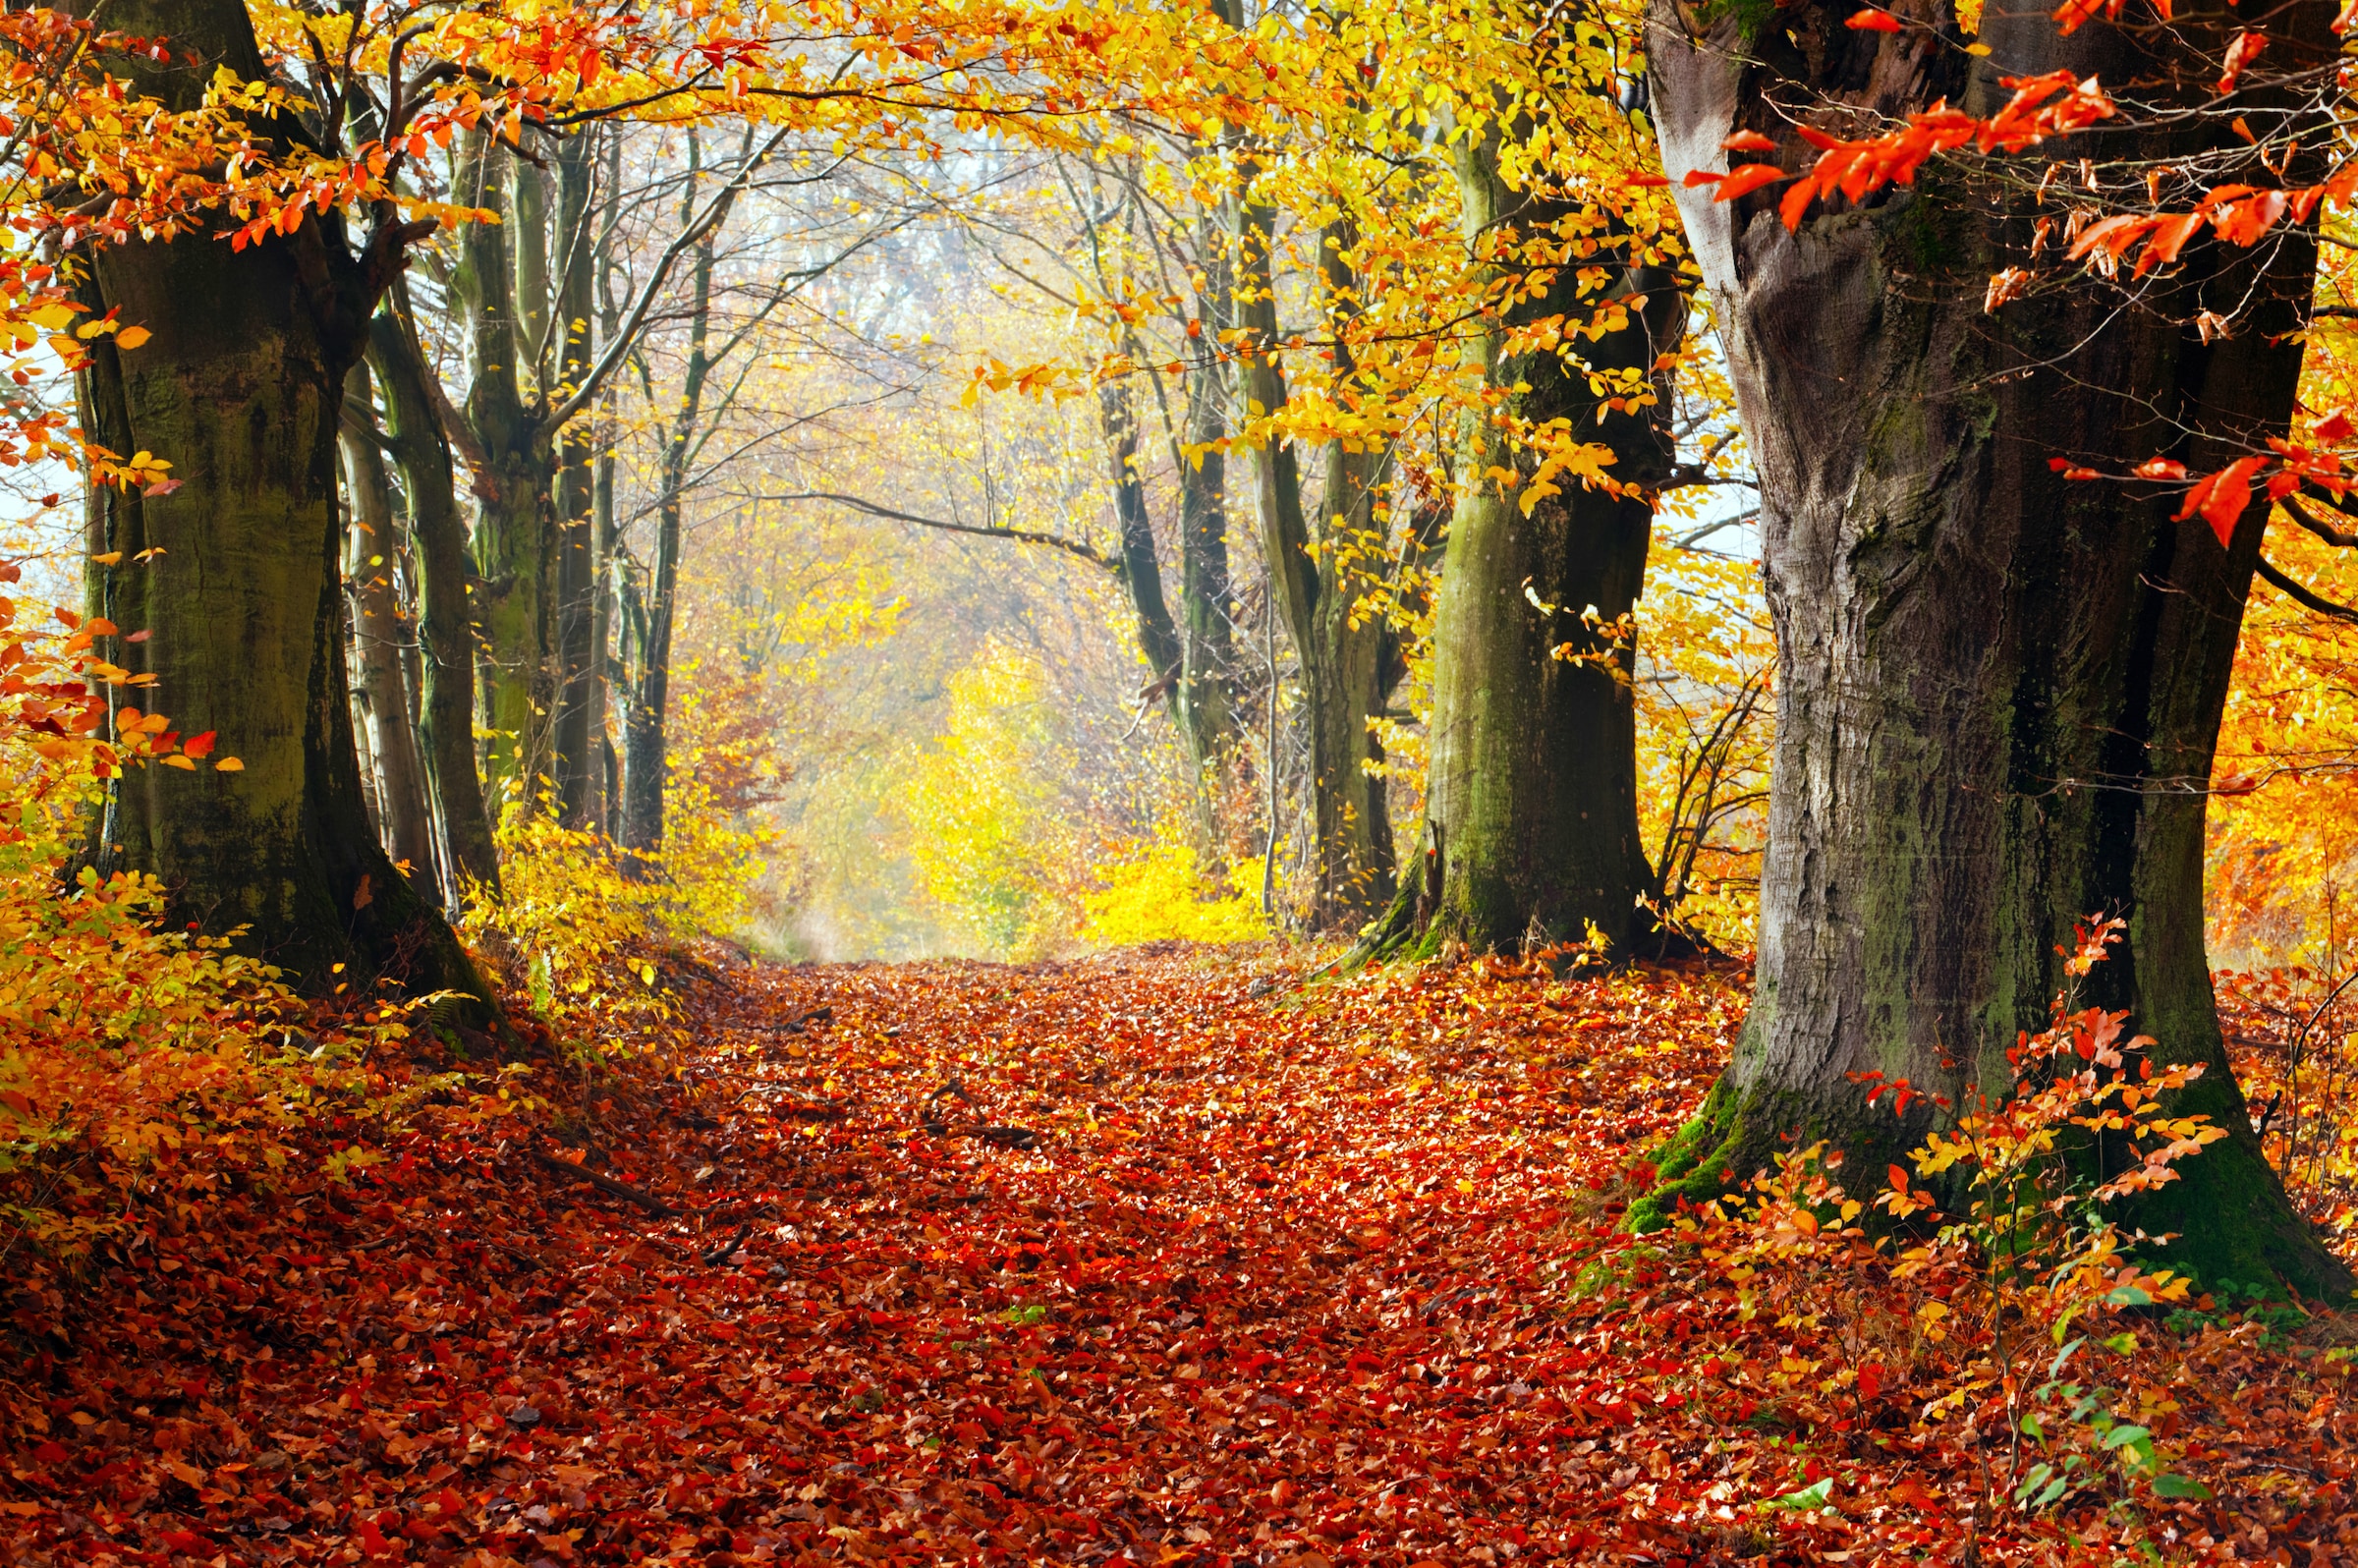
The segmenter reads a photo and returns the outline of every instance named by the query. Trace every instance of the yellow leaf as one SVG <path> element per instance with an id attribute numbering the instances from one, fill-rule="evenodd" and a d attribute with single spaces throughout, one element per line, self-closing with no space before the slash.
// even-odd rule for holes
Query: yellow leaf
<path id="1" fill-rule="evenodd" d="M 63 303 L 55 303 L 29 312 L 29 320 L 43 329 L 54 331 L 65 328 L 72 322 L 77 308 Z"/>
<path id="2" fill-rule="evenodd" d="M 122 329 L 117 334 L 116 341 L 119 349 L 128 350 L 137 349 L 149 340 L 151 333 L 142 326 L 134 325 Z"/>
<path id="3" fill-rule="evenodd" d="M 173 754 L 164 756 L 160 759 L 164 765 L 192 771 L 196 770 L 196 763 L 183 755 Z"/>
<path id="4" fill-rule="evenodd" d="M 215 766 L 216 771 L 225 771 L 236 772 L 244 770 L 244 764 L 239 758 L 232 756 L 222 758 L 216 761 Z"/>
<path id="5" fill-rule="evenodd" d="M 89 558 L 96 564 L 109 566 L 119 563 L 123 556 L 123 552 L 118 550 L 93 555 Z"/>

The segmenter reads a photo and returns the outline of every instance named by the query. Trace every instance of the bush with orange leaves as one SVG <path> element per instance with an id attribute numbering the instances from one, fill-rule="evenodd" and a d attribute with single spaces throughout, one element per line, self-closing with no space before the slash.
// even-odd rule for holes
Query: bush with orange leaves
<path id="1" fill-rule="evenodd" d="M 233 1167 L 266 1175 L 289 1157 L 291 1129 L 323 1104 L 371 1114 L 396 1108 L 403 1095 L 369 1068 L 370 1054 L 405 1036 L 402 1007 L 361 1001 L 330 1011 L 293 996 L 268 966 L 234 952 L 228 941 L 162 927 L 163 889 L 150 877 L 72 869 L 87 805 L 108 782 L 132 767 L 194 767 L 212 751 L 210 734 L 182 740 L 163 717 L 133 706 L 136 679 L 92 650 L 117 629 L 56 610 L 48 624 L 26 624 L 22 603 L 0 594 L 0 1259 L 25 1243 L 75 1258 L 151 1208 L 195 1203 Z"/>
<path id="2" fill-rule="evenodd" d="M 1886 1389 L 1902 1393 L 1926 1421 L 1956 1420 L 2002 1442 L 2002 1461 L 1987 1467 L 1987 1508 L 2030 1516 L 2084 1498 L 2207 1498 L 2207 1487 L 2173 1470 L 2158 1428 L 2170 1401 L 2167 1372 L 2118 1315 L 2192 1303 L 2189 1280 L 2166 1269 L 2148 1270 L 2104 1205 L 2176 1178 L 2172 1165 L 2227 1134 L 2205 1117 L 2169 1115 L 2163 1100 L 2202 1072 L 2199 1064 L 2155 1069 L 2148 1037 L 2123 1038 L 2125 1015 L 2073 1006 L 2069 991 L 2055 998 L 2051 1026 L 2007 1052 L 2015 1079 L 2002 1098 L 1975 1092 L 1910 1153 L 1912 1169 L 1892 1164 L 1872 1203 L 1896 1221 L 1871 1236 L 1859 1222 L 1868 1205 L 1839 1185 L 1840 1154 L 1821 1145 L 1787 1154 L 1739 1192 L 1681 1217 L 1677 1234 L 1757 1312 L 1840 1344 L 1845 1359 L 1817 1392 L 1863 1414 Z M 2106 920 L 2084 928 L 2066 970 L 2076 983 L 2102 957 L 2123 923 Z M 2098 1182 L 2073 1157 L 2092 1136 L 2134 1152 L 2119 1175 Z M 1898 1110 L 1922 1092 L 1870 1075 L 1871 1102 L 1889 1098 Z M 1945 1186 L 1949 1212 L 1922 1182 Z"/>

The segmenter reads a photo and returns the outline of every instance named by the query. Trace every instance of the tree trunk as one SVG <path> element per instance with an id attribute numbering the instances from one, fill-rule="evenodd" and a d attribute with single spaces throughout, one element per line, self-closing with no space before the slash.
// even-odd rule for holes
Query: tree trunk
<path id="1" fill-rule="evenodd" d="M 370 322 L 369 358 L 385 395 L 385 420 L 394 458 L 402 474 L 419 559 L 419 638 L 424 657 L 420 725 L 429 776 L 452 868 L 459 876 L 500 896 L 499 867 L 477 768 L 474 736 L 476 681 L 466 531 L 457 502 L 453 459 L 437 405 L 423 378 L 430 374 L 411 323 L 390 306 Z"/>
<path id="2" fill-rule="evenodd" d="M 1511 352 L 1507 329 L 1557 315 L 1585 322 L 1601 301 L 1581 296 L 1576 269 L 1563 267 L 1538 295 L 1486 321 L 1468 346 L 1502 413 L 1540 426 L 1560 419 L 1576 439 L 1603 442 L 1616 456 L 1605 472 L 1627 489 L 1620 495 L 1561 473 L 1558 491 L 1526 508 L 1537 463 L 1529 450 L 1511 448 L 1489 408 L 1470 423 L 1461 467 L 1469 481 L 1453 512 L 1435 616 L 1428 845 L 1434 848 L 1440 886 L 1425 936 L 1428 948 L 1452 939 L 1483 951 L 1584 938 L 1592 928 L 1619 949 L 1653 926 L 1638 902 L 1652 884 L 1635 807 L 1634 642 L 1600 632 L 1635 608 L 1650 545 L 1653 490 L 1666 477 L 1673 454 L 1662 404 L 1636 413 L 1608 412 L 1587 376 L 1556 351 Z M 1460 147 L 1457 172 L 1468 243 L 1510 248 L 1544 234 L 1565 209 L 1505 186 L 1498 173 L 1498 141 L 1488 136 Z M 1578 346 L 1592 370 L 1648 369 L 1683 336 L 1686 306 L 1667 274 L 1629 271 L 1611 289 L 1628 307 L 1628 325 Z M 1479 476 L 1504 467 L 1523 476 L 1514 490 L 1483 482 Z"/>
<path id="3" fill-rule="evenodd" d="M 592 442 L 586 424 L 561 433 L 555 489 L 557 687 L 552 755 L 561 821 L 569 827 L 589 827 L 603 820 L 601 775 L 593 724 L 602 709 L 595 691 L 603 678 L 595 657 L 597 580 L 592 515 Z M 559 398 L 587 379 L 590 365 L 590 320 L 593 308 L 594 248 L 590 234 L 594 145 L 589 134 L 572 137 L 559 149 L 556 237 L 559 248 L 555 359 Z"/>
<path id="4" fill-rule="evenodd" d="M 111 248 L 94 256 L 88 287 L 98 303 L 153 333 L 128 352 L 102 339 L 79 387 L 84 423 L 93 439 L 119 452 L 152 451 L 171 460 L 181 487 L 167 497 L 98 487 L 88 495 L 94 551 L 123 559 L 90 566 L 89 595 L 119 624 L 153 636 L 111 652 L 115 661 L 158 676 L 157 698 L 184 729 L 215 729 L 244 771 L 143 769 L 113 783 L 98 825 L 97 866 L 152 873 L 168 888 L 174 916 L 228 931 L 309 986 L 379 974 L 421 989 L 456 988 L 477 997 L 477 1017 L 494 1019 L 489 991 L 441 917 L 397 874 L 367 827 L 354 748 L 343 650 L 336 469 L 338 414 L 386 258 L 374 249 L 356 259 L 333 217 L 310 216 L 296 232 L 236 251 L 210 234 Z M 257 81 L 266 74 L 244 7 L 237 0 L 120 0 L 106 23 L 174 40 L 168 60 L 122 65 L 140 88 L 182 108 L 196 104 L 216 64 Z"/>
<path id="5" fill-rule="evenodd" d="M 2005 1049 L 2046 1023 L 2077 919 L 2124 916 L 2129 935 L 2084 985 L 2084 1001 L 2129 1010 L 2162 1060 L 2206 1066 L 2175 1109 L 2211 1115 L 2228 1133 L 2126 1217 L 2150 1233 L 2178 1232 L 2158 1260 L 2209 1282 L 2282 1280 L 2310 1293 L 2346 1293 L 2351 1279 L 2294 1213 L 2262 1152 L 2222 1049 L 2202 934 L 2205 788 L 2267 507 L 2253 508 L 2225 550 L 2203 520 L 2171 521 L 2174 497 L 2139 485 L 2066 483 L 2048 467 L 2055 454 L 2117 472 L 2160 452 L 2206 472 L 2286 428 L 2301 365 L 2300 320 L 2315 255 L 2298 231 L 2249 252 L 2197 242 L 2178 275 L 2152 280 L 2135 306 L 2089 280 L 1983 313 L 1983 283 L 1999 266 L 2027 259 L 2032 208 L 2022 196 L 1971 190 L 1957 165 L 1931 164 L 1915 185 L 1783 229 L 1770 193 L 1725 204 L 1683 197 L 1762 480 L 1764 568 L 1780 645 L 1777 727 L 1755 1003 L 1731 1067 L 1660 1166 L 1669 1186 L 1648 1207 L 1764 1166 L 1786 1135 L 1829 1140 L 1871 1172 L 1920 1140 L 1936 1110 L 1871 1111 L 1850 1073 L 1879 1072 L 1947 1095 L 2012 1082 Z M 1840 99 L 1886 123 L 1941 94 L 1980 115 L 2004 101 L 1994 61 L 2023 76 L 2065 66 L 2112 84 L 2154 74 L 2131 34 L 2098 24 L 2065 40 L 2043 12 L 1988 13 L 1991 59 L 1842 28 L 1832 12 L 1796 14 L 1758 49 L 1743 47 L 1732 16 L 1695 43 L 1665 3 L 1649 49 L 1669 175 L 1717 162 L 1720 139 L 1747 129 L 1791 141 L 1792 107 Z M 2075 139 L 2098 169 L 2143 171 L 2225 138 L 2209 116 L 2178 115 L 2175 128 Z M 2190 319 L 2206 304 L 2240 315 L 2232 336 L 2205 344 Z M 2318 11 L 2275 46 L 2330 60 Z"/>
<path id="6" fill-rule="evenodd" d="M 422 887 L 433 886 L 434 857 L 425 789 L 402 657 L 413 633 L 400 608 L 394 585 L 399 539 L 366 368 L 357 364 L 348 376 L 341 439 L 350 509 L 344 574 L 349 590 L 357 745 L 365 751 L 364 778 L 373 771 L 379 834 L 389 856 Z"/>
<path id="7" fill-rule="evenodd" d="M 499 222 L 477 222 L 462 230 L 453 297 L 463 302 L 469 322 L 473 377 L 464 414 L 488 467 L 477 478 L 480 503 L 473 547 L 478 580 L 475 610 L 484 668 L 478 699 L 482 728 L 489 736 L 483 768 L 489 807 L 495 815 L 512 806 L 533 809 L 551 756 L 549 720 L 555 697 L 553 633 L 554 558 L 545 433 L 523 398 L 519 359 L 530 350 L 518 313 L 507 227 Z M 508 205 L 502 169 L 511 159 L 487 134 L 477 131 L 470 136 L 468 201 L 498 211 Z"/>
<path id="8" fill-rule="evenodd" d="M 1122 381 L 1106 381 L 1097 388 L 1100 424 L 1111 466 L 1120 554 L 1119 574 L 1134 610 L 1141 649 L 1150 666 L 1149 692 L 1166 697 L 1176 709 L 1183 666 L 1182 644 L 1165 599 L 1140 458 L 1138 427 L 1130 388 Z"/>
<path id="9" fill-rule="evenodd" d="M 714 240 L 708 235 L 695 250 L 688 313 L 689 347 L 680 401 L 665 449 L 657 510 L 656 559 L 648 582 L 626 578 L 630 618 L 640 661 L 626 713 L 624 847 L 644 855 L 659 849 L 663 835 L 667 752 L 668 683 L 674 629 L 687 472 L 702 412 L 702 396 L 710 368 L 708 338 L 715 257 Z M 696 154 L 694 132 L 690 133 L 691 158 Z"/>
<path id="10" fill-rule="evenodd" d="M 1263 551 L 1278 611 L 1297 651 L 1312 742 L 1311 783 L 1316 833 L 1308 924 L 1317 931 L 1354 930 L 1381 910 L 1392 894 L 1393 855 L 1385 792 L 1361 764 L 1378 756 L 1367 722 L 1382 713 L 1380 628 L 1372 622 L 1352 625 L 1352 597 L 1330 550 L 1314 559 L 1313 539 L 1328 540 L 1337 527 L 1366 528 L 1371 520 L 1375 459 L 1330 451 L 1323 511 L 1315 535 L 1303 508 L 1300 461 L 1292 443 L 1269 440 L 1252 448 Z M 1238 323 L 1249 336 L 1240 354 L 1240 387 L 1247 416 L 1280 410 L 1289 396 L 1276 351 L 1278 328 L 1268 255 L 1274 213 L 1249 203 L 1240 209 Z"/>

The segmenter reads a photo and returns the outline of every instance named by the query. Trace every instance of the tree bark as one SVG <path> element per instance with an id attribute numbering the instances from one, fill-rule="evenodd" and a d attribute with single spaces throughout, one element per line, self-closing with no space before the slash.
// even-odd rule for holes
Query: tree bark
<path id="1" fill-rule="evenodd" d="M 158 696 L 185 729 L 216 729 L 244 771 L 140 769 L 111 787 L 92 849 L 99 868 L 150 872 L 167 887 L 174 916 L 227 931 L 309 986 L 379 974 L 420 989 L 455 988 L 477 998 L 475 1017 L 495 1020 L 489 990 L 438 913 L 397 874 L 367 827 L 353 739 L 344 660 L 335 445 L 346 371 L 358 358 L 368 311 L 399 259 L 399 231 L 383 228 L 356 257 L 334 216 L 311 215 L 295 233 L 237 250 L 201 232 L 171 243 L 128 243 L 96 253 L 87 286 L 98 303 L 153 333 L 135 350 L 102 338 L 79 386 L 84 428 L 109 449 L 168 456 L 181 486 L 167 497 L 97 487 L 88 495 L 93 551 L 123 558 L 90 566 L 89 594 L 120 625 L 153 634 L 111 654 L 115 661 L 159 677 Z M 173 39 L 168 60 L 123 65 L 139 88 L 181 108 L 196 104 L 215 64 L 256 81 L 266 75 L 245 7 L 236 0 L 120 0 L 107 24 Z"/>
<path id="2" fill-rule="evenodd" d="M 422 886 L 432 887 L 435 861 L 424 779 L 411 710 L 403 654 L 414 633 L 398 602 L 394 580 L 401 543 L 365 364 L 349 372 L 340 435 L 349 508 L 344 573 L 351 616 L 357 744 L 365 751 L 364 777 L 373 771 L 379 834 L 389 856 Z"/>
<path id="3" fill-rule="evenodd" d="M 2048 467 L 2056 454 L 2117 471 L 2161 453 L 2205 473 L 2286 428 L 2301 366 L 2300 316 L 2315 259 L 2304 234 L 2248 252 L 2202 242 L 2136 306 L 2090 280 L 1983 313 L 1983 283 L 2000 265 L 2028 259 L 2032 203 L 1973 188 L 1960 165 L 1934 163 L 1915 184 L 1783 229 L 1769 193 L 1724 204 L 1682 196 L 1762 479 L 1764 568 L 1779 643 L 1778 716 L 1755 1001 L 1728 1073 L 1666 1155 L 1650 1211 L 1764 1166 L 1785 1135 L 1829 1140 L 1869 1171 L 1917 1143 L 1937 1112 L 1926 1101 L 1905 1121 L 1867 1106 L 1853 1073 L 1879 1072 L 1950 1096 L 2011 1083 L 2005 1049 L 2046 1023 L 2077 919 L 2124 916 L 2129 934 L 2084 985 L 2083 1002 L 2128 1009 L 2161 1059 L 2208 1069 L 2175 1109 L 2211 1115 L 2228 1134 L 2124 1217 L 2151 1233 L 2177 1232 L 2158 1260 L 2209 1282 L 2281 1280 L 2309 1293 L 2346 1293 L 2352 1281 L 2293 1211 L 2264 1157 L 2223 1051 L 2202 935 L 2205 791 L 2266 505 L 2251 509 L 2225 550 L 2203 520 L 2171 521 L 2174 496 L 2134 485 L 2066 483 Z M 1695 40 L 1667 3 L 1656 8 L 1649 52 L 1669 175 L 1717 162 L 1721 138 L 1758 130 L 1802 154 L 1789 126 L 1807 114 L 1841 132 L 1853 107 L 1885 123 L 1941 95 L 1980 115 L 2003 102 L 1998 70 L 2165 82 L 2167 69 L 2128 33 L 2097 23 L 2066 40 L 2043 12 L 1989 13 L 1981 62 L 1942 44 L 1843 30 L 1833 12 L 1787 13 L 1749 46 L 1732 15 Z M 2124 181 L 2223 137 L 2213 116 L 2184 115 L 2169 128 L 2080 137 L 2069 149 Z M 2323 9 L 2286 19 L 2276 51 L 2330 61 Z M 2239 314 L 2232 336 L 2205 344 L 2190 320 L 2205 306 Z"/>
<path id="4" fill-rule="evenodd" d="M 468 541 L 456 495 L 454 466 L 438 404 L 424 380 L 431 373 L 410 321 L 396 309 L 402 299 L 399 292 L 370 324 L 369 359 L 385 394 L 385 421 L 395 462 L 401 471 L 419 558 L 419 629 L 423 676 L 420 727 L 446 848 L 455 873 L 499 897 L 499 866 L 477 764 L 474 631 L 470 601 Z"/>
<path id="5" fill-rule="evenodd" d="M 1580 294 L 1577 268 L 1555 269 L 1539 294 L 1483 322 L 1468 346 L 1502 412 L 1540 425 L 1561 419 L 1575 438 L 1605 443 L 1616 457 L 1605 470 L 1622 493 L 1559 475 L 1561 490 L 1525 511 L 1523 491 L 1486 482 L 1479 476 L 1505 468 L 1534 482 L 1535 457 L 1510 445 L 1488 407 L 1468 421 L 1462 467 L 1468 483 L 1453 512 L 1435 615 L 1428 845 L 1435 848 L 1439 898 L 1427 912 L 1426 947 L 1456 940 L 1480 952 L 1584 938 L 1592 928 L 1618 950 L 1654 926 L 1639 900 L 1652 884 L 1635 807 L 1634 641 L 1600 632 L 1633 610 L 1642 589 L 1656 490 L 1673 462 L 1664 402 L 1635 413 L 1610 411 L 1580 368 L 1554 350 L 1513 352 L 1505 337 L 1510 328 L 1558 315 L 1585 322 L 1602 301 Z M 1608 292 L 1627 307 L 1627 325 L 1577 346 L 1591 369 L 1646 371 L 1683 337 L 1686 303 L 1666 272 L 1627 269 Z M 1469 244 L 1510 246 L 1544 234 L 1567 209 L 1509 188 L 1500 178 L 1496 139 L 1470 139 L 1458 151 L 1457 176 Z"/>

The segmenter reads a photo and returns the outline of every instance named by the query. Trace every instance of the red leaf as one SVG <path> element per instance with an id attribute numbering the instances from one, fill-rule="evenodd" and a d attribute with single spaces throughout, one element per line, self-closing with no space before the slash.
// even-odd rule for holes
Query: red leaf
<path id="1" fill-rule="evenodd" d="M 1848 28 L 1856 30 L 1870 30 L 1887 33 L 1895 33 L 1901 30 L 1902 25 L 1898 19 L 1887 12 L 1876 9 L 1858 11 L 1846 19 L 1843 25 Z"/>
<path id="2" fill-rule="evenodd" d="M 191 738 L 183 744 L 182 750 L 185 755 L 193 758 L 200 758 L 210 754 L 216 745 L 216 732 L 209 730 Z"/>
<path id="3" fill-rule="evenodd" d="M 1774 151 L 1777 144 L 1769 138 L 1758 132 L 1747 131 L 1728 136 L 1719 142 L 1721 149 L 1731 151 Z"/>

